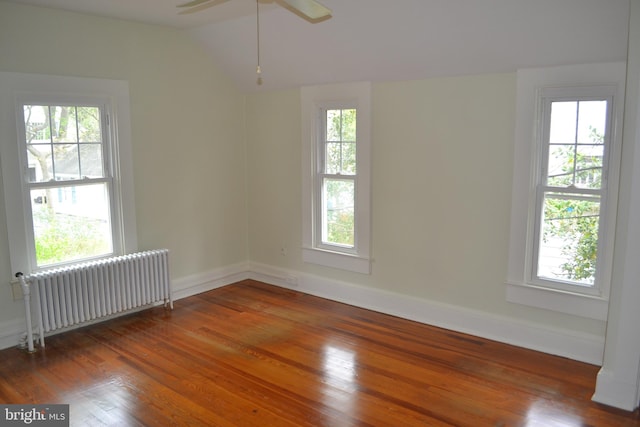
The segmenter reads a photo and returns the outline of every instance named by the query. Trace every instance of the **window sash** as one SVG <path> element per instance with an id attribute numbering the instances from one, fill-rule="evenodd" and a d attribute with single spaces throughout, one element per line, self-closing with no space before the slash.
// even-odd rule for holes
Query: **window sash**
<path id="1" fill-rule="evenodd" d="M 114 179 L 111 158 L 111 135 L 108 117 L 110 109 L 108 101 L 104 103 L 88 102 L 78 99 L 46 99 L 40 99 L 35 95 L 17 103 L 18 123 L 18 140 L 20 163 L 23 167 L 24 171 L 22 175 L 23 203 L 25 214 L 26 236 L 28 240 L 27 252 L 33 271 L 94 259 L 115 255 L 121 245 L 116 218 L 113 214 L 117 211 L 114 188 Z M 57 262 L 44 262 L 38 259 L 34 213 L 31 199 L 31 195 L 34 190 L 57 190 L 69 188 L 85 187 L 102 184 L 105 188 L 107 206 L 106 219 L 109 232 L 107 245 L 105 249 L 81 257 L 73 255 L 68 256 L 65 260 Z M 27 133 L 25 111 L 26 106 L 37 106 L 48 107 L 48 114 L 51 114 L 51 107 L 74 107 L 74 111 L 80 108 L 96 108 L 99 112 L 99 123 L 100 141 L 82 141 L 78 129 L 78 120 L 74 113 L 76 136 L 75 140 L 56 142 L 51 134 L 48 142 L 32 144 L 27 139 Z M 100 177 L 82 176 L 82 168 L 78 166 L 78 178 L 62 179 L 57 179 L 53 147 L 63 145 L 76 146 L 78 150 L 78 163 L 82 164 L 82 154 L 81 145 L 100 145 L 100 160 L 102 172 Z M 36 145 L 49 146 L 51 150 L 53 179 L 45 181 L 37 181 L 32 179 L 29 170 L 29 145 Z M 49 126 L 55 125 L 50 122 Z"/>
<path id="2" fill-rule="evenodd" d="M 357 237 L 356 232 L 357 228 L 356 223 L 357 219 L 356 212 L 356 202 L 355 198 L 356 190 L 356 181 L 354 177 L 342 175 L 319 174 L 320 189 L 318 192 L 320 199 L 319 207 L 320 211 L 318 218 L 322 218 L 318 223 L 319 228 L 318 233 L 319 239 L 318 246 L 326 249 L 337 250 L 352 253 L 356 253 L 356 247 Z M 330 209 L 329 202 L 326 197 L 326 186 L 329 181 L 334 181 L 350 183 L 352 188 L 351 211 L 352 222 L 351 229 L 351 244 L 343 242 L 331 241 L 329 235 L 331 234 L 330 230 L 332 222 L 328 217 Z M 349 209 L 349 206 L 342 208 Z"/>
<path id="3" fill-rule="evenodd" d="M 539 125 L 544 126 L 541 133 L 542 137 L 540 148 L 540 164 L 538 172 L 535 201 L 535 219 L 533 231 L 531 273 L 530 282 L 537 285 L 561 290 L 574 291 L 580 287 L 580 293 L 596 295 L 601 295 L 602 269 L 605 237 L 606 207 L 607 182 L 612 123 L 612 106 L 613 100 L 611 96 L 543 96 L 541 106 L 543 122 Z M 600 188 L 585 188 L 575 186 L 575 169 L 571 185 L 566 186 L 548 185 L 549 161 L 552 147 L 558 144 L 551 144 L 551 116 L 553 102 L 587 102 L 590 101 L 606 101 L 605 125 L 603 143 L 603 150 Z M 540 272 L 540 266 L 545 215 L 545 200 L 554 194 L 567 200 L 580 201 L 597 201 L 599 208 L 595 271 L 592 284 L 578 280 L 564 279 L 549 277 Z M 577 132 L 574 140 L 566 146 L 579 146 Z"/>
<path id="4" fill-rule="evenodd" d="M 113 224 L 111 218 L 111 206 L 112 194 L 106 181 L 81 185 L 68 185 L 40 188 L 30 191 L 31 209 L 31 227 L 28 233 L 34 243 L 34 255 L 37 268 L 47 268 L 114 255 L 113 238 Z"/>
<path id="5" fill-rule="evenodd" d="M 344 140 L 342 136 L 342 129 L 339 130 L 340 138 L 329 138 L 328 111 L 340 111 L 341 115 L 344 110 L 355 110 L 357 115 L 357 108 L 349 104 L 341 104 L 328 107 L 319 108 L 319 123 L 320 142 L 316 147 L 318 160 L 315 184 L 316 203 L 315 222 L 315 247 L 322 249 L 350 254 L 357 254 L 357 205 L 356 201 L 357 187 L 357 172 L 358 168 L 357 151 L 355 158 L 355 167 L 345 170 L 342 166 L 342 157 L 340 157 L 340 170 L 335 173 L 327 173 L 327 169 L 336 169 L 328 167 L 327 151 L 330 144 L 340 144 L 340 150 L 344 149 L 343 144 L 355 144 L 356 150 L 358 137 L 356 132 L 355 138 Z M 325 184 L 331 180 L 348 182 L 352 183 L 353 198 L 352 203 L 353 215 L 352 238 L 353 244 L 342 243 L 329 240 L 330 229 L 330 222 L 328 218 L 328 202 L 325 197 Z"/>

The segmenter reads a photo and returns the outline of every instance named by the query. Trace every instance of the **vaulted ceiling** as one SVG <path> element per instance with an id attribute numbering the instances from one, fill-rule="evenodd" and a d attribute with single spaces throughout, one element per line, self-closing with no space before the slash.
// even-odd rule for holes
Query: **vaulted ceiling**
<path id="1" fill-rule="evenodd" d="M 175 27 L 190 34 L 201 42 L 216 64 L 232 78 L 240 89 L 246 91 L 276 89 L 331 82 L 412 80 L 434 77 L 514 71 L 519 68 L 624 60 L 626 56 L 629 0 L 319 0 L 334 12 L 330 19 L 316 23 L 310 23 L 280 6 L 276 0 L 260 0 L 260 25 L 262 85 L 256 85 L 256 0 L 214 0 L 218 5 L 193 14 L 178 14 L 175 6 L 187 0 L 9 0 L 16 2 Z"/>

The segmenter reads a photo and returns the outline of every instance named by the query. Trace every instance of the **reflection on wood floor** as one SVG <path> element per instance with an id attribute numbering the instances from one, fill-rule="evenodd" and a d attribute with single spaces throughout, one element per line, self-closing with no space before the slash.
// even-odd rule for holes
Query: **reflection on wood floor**
<path id="1" fill-rule="evenodd" d="M 69 403 L 71 426 L 162 426 L 166 425 L 215 426 L 510 426 L 548 427 L 607 426 L 640 426 L 639 412 L 628 413 L 591 402 L 598 367 L 416 323 L 249 280 L 177 301 L 172 312 L 160 307 L 48 338 L 46 347 L 31 355 L 16 349 L 0 351 L 0 403 Z"/>

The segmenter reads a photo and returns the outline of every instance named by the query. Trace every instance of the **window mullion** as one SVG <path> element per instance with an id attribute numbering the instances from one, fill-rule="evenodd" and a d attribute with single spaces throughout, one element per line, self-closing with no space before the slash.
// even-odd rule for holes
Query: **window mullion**
<path id="1" fill-rule="evenodd" d="M 575 131 L 574 129 L 575 134 L 574 138 L 573 155 L 573 172 L 572 182 L 575 186 L 576 180 L 577 163 L 578 149 L 577 151 L 578 145 L 579 132 L 580 114 L 580 103 L 579 100 L 576 104 L 576 110 Z"/>
<path id="2" fill-rule="evenodd" d="M 105 183 L 110 184 L 113 180 L 109 177 L 102 177 L 100 178 L 86 178 L 79 180 L 61 180 L 59 181 L 53 180 L 42 182 L 31 182 L 27 183 L 28 187 L 32 189 L 38 189 L 53 188 L 64 187 L 77 186 L 90 185 L 100 183 Z"/>
<path id="3" fill-rule="evenodd" d="M 52 115 L 52 111 L 51 106 L 47 106 L 48 111 L 49 123 L 49 132 L 51 159 L 51 169 L 52 175 L 51 179 L 55 179 L 56 173 L 56 166 L 54 144 L 54 132 L 53 125 L 54 121 Z"/>
<path id="4" fill-rule="evenodd" d="M 582 195 L 593 195 L 600 196 L 604 193 L 603 189 L 593 189 L 574 187 L 560 187 L 548 186 L 541 184 L 541 187 L 544 192 L 550 192 L 568 194 L 573 194 L 581 196 Z"/>
<path id="5" fill-rule="evenodd" d="M 356 175 L 354 174 L 344 174 L 338 173 L 334 174 L 322 173 L 324 174 L 319 174 L 324 178 L 334 179 L 345 180 L 355 180 Z"/>

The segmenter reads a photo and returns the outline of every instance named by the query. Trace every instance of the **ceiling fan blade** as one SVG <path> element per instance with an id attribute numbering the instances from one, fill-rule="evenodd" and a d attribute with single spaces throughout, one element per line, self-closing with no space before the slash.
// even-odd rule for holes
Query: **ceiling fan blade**
<path id="1" fill-rule="evenodd" d="M 177 5 L 176 7 L 181 8 L 187 8 L 197 6 L 208 2 L 212 0 L 194 0 L 186 3 Z"/>
<path id="2" fill-rule="evenodd" d="M 318 2 L 314 0 L 281 0 L 281 1 L 297 11 L 301 14 L 314 21 L 329 17 L 332 13 L 332 11 Z"/>
<path id="3" fill-rule="evenodd" d="M 230 0 L 194 0 L 190 2 L 176 6 L 176 7 L 181 8 L 188 8 L 181 11 L 177 14 L 182 15 L 189 14 L 201 11 L 226 2 Z"/>

